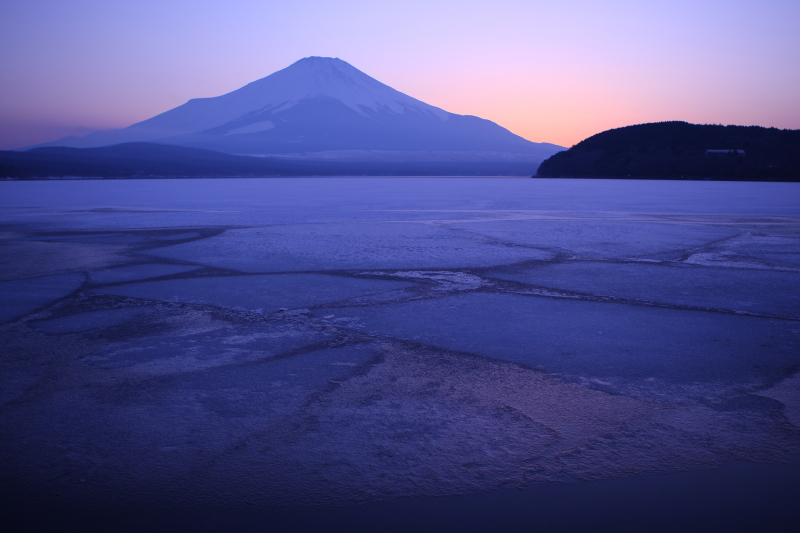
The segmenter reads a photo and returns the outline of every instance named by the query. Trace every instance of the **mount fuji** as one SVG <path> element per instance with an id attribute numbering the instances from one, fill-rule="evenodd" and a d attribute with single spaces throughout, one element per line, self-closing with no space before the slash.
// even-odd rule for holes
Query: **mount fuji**
<path id="1" fill-rule="evenodd" d="M 148 142 L 212 150 L 229 154 L 266 156 L 272 158 L 329 161 L 413 162 L 430 161 L 448 162 L 489 161 L 530 163 L 530 174 L 540 162 L 565 148 L 547 143 L 534 143 L 514 134 L 493 122 L 473 116 L 454 114 L 411 97 L 380 82 L 338 58 L 306 57 L 281 70 L 229 93 L 217 97 L 193 99 L 178 107 L 123 129 L 95 132 L 82 137 L 67 137 L 37 146 L 99 147 L 132 142 Z"/>

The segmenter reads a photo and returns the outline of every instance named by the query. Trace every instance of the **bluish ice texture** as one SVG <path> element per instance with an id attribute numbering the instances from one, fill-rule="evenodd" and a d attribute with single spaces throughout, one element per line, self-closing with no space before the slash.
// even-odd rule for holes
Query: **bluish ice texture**
<path id="1" fill-rule="evenodd" d="M 351 377 L 377 356 L 374 347 L 367 345 L 356 345 L 348 347 L 308 351 L 296 355 L 292 358 L 275 358 L 258 365 L 248 366 L 231 366 L 227 368 L 188 374 L 175 378 L 169 393 L 179 396 L 199 396 L 199 403 L 205 408 L 224 418 L 260 417 L 261 423 L 273 423 L 283 417 L 290 416 L 313 395 Z"/>
<path id="2" fill-rule="evenodd" d="M 345 223 L 291 225 L 227 231 L 224 235 L 155 250 L 154 255 L 249 272 L 265 272 L 364 269 L 390 269 L 475 267 L 551 258 L 551 254 L 545 251 L 511 246 L 471 235 L 453 232 L 431 224 L 400 222 Z"/>
<path id="3" fill-rule="evenodd" d="M 780 265 L 795 267 L 800 267 L 800 254 L 786 253 L 765 253 L 757 252 L 750 254 L 756 257 L 762 258 Z"/>
<path id="4" fill-rule="evenodd" d="M 0 323 L 12 320 L 41 308 L 71 293 L 81 286 L 84 281 L 84 275 L 72 273 L 0 282 Z"/>
<path id="5" fill-rule="evenodd" d="M 608 180 L 551 180 L 479 178 L 350 178 L 210 179 L 6 182 L 0 199 L 4 224 L 23 224 L 35 221 L 40 227 L 60 230 L 138 228 L 256 224 L 276 224 L 365 220 L 395 220 L 420 219 L 451 220 L 495 217 L 498 210 L 516 212 L 530 210 L 595 218 L 597 211 L 616 218 L 630 215 L 693 215 L 701 222 L 714 215 L 800 216 L 799 193 L 794 183 Z"/>
<path id="6" fill-rule="evenodd" d="M 117 244 L 124 244 L 139 243 L 145 241 L 145 237 L 137 235 L 132 235 L 108 233 L 102 233 L 98 234 L 90 233 L 82 235 L 48 235 L 32 238 L 29 240 L 38 240 L 51 242 L 80 243 Z"/>
<path id="7" fill-rule="evenodd" d="M 167 235 L 156 237 L 157 240 L 170 241 L 189 239 L 197 238 L 201 235 L 196 232 L 188 232 L 184 233 L 180 233 Z"/>
<path id="8" fill-rule="evenodd" d="M 51 334 L 73 333 L 86 331 L 99 328 L 106 328 L 119 325 L 124 324 L 134 319 L 138 316 L 147 313 L 145 309 L 130 308 L 126 309 L 109 310 L 86 312 L 59 318 L 34 322 L 32 325 L 36 328 Z"/>
<path id="9" fill-rule="evenodd" d="M 443 298 L 350 310 L 322 309 L 316 313 L 355 320 L 367 332 L 518 363 L 550 373 L 606 380 L 615 378 L 648 380 L 653 379 L 687 382 L 728 380 L 746 382 L 756 377 L 769 381 L 777 379 L 797 358 L 800 347 L 796 322 L 721 314 L 549 298 L 492 294 L 463 294 Z"/>
<path id="10" fill-rule="evenodd" d="M 705 307 L 790 317 L 800 319 L 800 292 L 798 288 L 798 272 L 776 270 L 728 269 L 723 277 L 717 269 L 694 265 L 633 263 L 601 263 L 588 261 L 557 264 L 547 264 L 529 269 L 504 270 L 487 274 L 493 278 L 516 281 L 535 286 L 547 287 L 603 296 L 610 296 L 679 305 Z"/>
<path id="11" fill-rule="evenodd" d="M 133 180 L 0 182 L 0 365 L 0 484 L 35 494 L 64 494 L 78 502 L 158 502 L 193 511 L 211 501 L 227 508 L 304 509 L 419 496 L 465 494 L 540 482 L 583 481 L 712 468 L 729 461 L 798 462 L 800 411 L 800 184 L 776 183 L 454 178 L 344 178 Z"/>
<path id="12" fill-rule="evenodd" d="M 740 233 L 734 229 L 725 227 L 680 225 L 639 220 L 634 222 L 623 216 L 616 220 L 606 215 L 602 219 L 591 222 L 584 217 L 556 215 L 532 220 L 482 221 L 452 224 L 446 226 L 486 236 L 504 242 L 544 249 L 563 254 L 602 258 L 621 258 L 673 253 L 684 250 L 688 247 L 700 246 L 716 240 L 731 237 Z"/>
<path id="13" fill-rule="evenodd" d="M 209 277 L 163 281 L 143 282 L 94 290 L 99 293 L 141 298 L 211 304 L 216 306 L 254 310 L 273 311 L 283 308 L 290 309 L 312 306 L 394 290 L 410 287 L 412 283 L 397 281 L 346 278 L 315 274 L 286 274 L 280 275 Z"/>
<path id="14" fill-rule="evenodd" d="M 85 364 L 107 368 L 128 367 L 138 373 L 148 375 L 181 374 L 216 368 L 245 365 L 244 371 L 259 373 L 257 366 L 267 361 L 298 352 L 308 351 L 332 338 L 330 332 L 265 321 L 255 325 L 232 325 L 224 323 L 193 324 L 190 320 L 188 325 L 178 330 L 164 330 L 155 323 L 155 331 L 138 337 L 128 342 L 111 345 L 81 359 Z"/>
<path id="15" fill-rule="evenodd" d="M 198 269 L 200 267 L 188 265 L 143 264 L 139 265 L 102 270 L 91 274 L 90 279 L 94 284 L 118 283 L 171 275 Z"/>

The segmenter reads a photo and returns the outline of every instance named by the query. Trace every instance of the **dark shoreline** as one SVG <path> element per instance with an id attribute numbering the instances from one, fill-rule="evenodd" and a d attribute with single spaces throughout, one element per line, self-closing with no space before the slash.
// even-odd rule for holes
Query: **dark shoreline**
<path id="1" fill-rule="evenodd" d="M 515 174 L 487 174 L 483 175 L 443 174 L 418 175 L 412 174 L 403 175 L 387 174 L 304 174 L 302 175 L 231 175 L 227 176 L 215 175 L 183 175 L 135 176 L 127 177 L 111 176 L 107 177 L 95 176 L 59 176 L 26 178 L 10 177 L 0 177 L 0 182 L 41 181 L 111 181 L 122 180 L 127 181 L 134 180 L 209 179 L 270 179 L 293 178 L 507 178 L 553 180 L 613 180 L 636 181 L 697 181 L 771 183 L 800 183 L 800 177 L 786 179 L 726 178 L 693 177 L 677 178 L 634 176 L 625 177 L 615 176 L 531 176 Z"/>
<path id="2" fill-rule="evenodd" d="M 575 176 L 567 175 L 563 176 L 535 175 L 530 178 L 537 179 L 587 179 L 610 180 L 634 180 L 657 181 L 713 181 L 736 182 L 746 182 L 793 183 L 800 182 L 800 175 L 789 177 L 770 178 L 758 177 L 713 177 L 697 176 L 675 177 L 653 176 L 618 176 L 610 175 L 606 176 L 586 175 L 579 175 Z"/>

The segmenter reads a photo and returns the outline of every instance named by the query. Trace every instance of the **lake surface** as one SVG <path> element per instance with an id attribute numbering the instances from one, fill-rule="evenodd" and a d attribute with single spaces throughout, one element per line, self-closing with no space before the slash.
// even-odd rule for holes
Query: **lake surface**
<path id="1" fill-rule="evenodd" d="M 198 515 L 208 524 L 236 523 L 239 530 L 284 529 L 371 531 L 450 527 L 454 531 L 608 528 L 613 531 L 699 527 L 730 517 L 726 530 L 796 530 L 800 520 L 793 508 L 800 482 L 800 184 L 786 183 L 488 178 L 341 178 L 269 179 L 71 180 L 0 183 L 0 463 L 3 492 L 13 495 L 22 521 L 49 509 L 60 523 L 120 527 L 119 516 L 137 516 L 151 529 L 177 530 Z M 685 498 L 690 485 L 712 496 Z M 587 513 L 578 520 L 569 513 L 576 505 Z"/>

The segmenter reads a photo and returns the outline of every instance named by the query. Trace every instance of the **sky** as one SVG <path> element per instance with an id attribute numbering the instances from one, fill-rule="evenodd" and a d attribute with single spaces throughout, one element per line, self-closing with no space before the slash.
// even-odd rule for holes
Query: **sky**
<path id="1" fill-rule="evenodd" d="M 248 0 L 0 0 L 0 149 L 11 149 L 96 130 L 124 127 L 185 103 L 189 99 L 224 94 L 311 55 L 338 57 L 393 88 L 447 111 L 489 119 L 530 140 L 570 146 L 602 130 L 634 124 L 669 120 L 800 129 L 800 0 L 721 1 L 509 0 L 476 1 Z"/>

